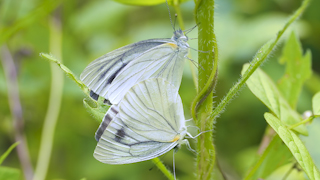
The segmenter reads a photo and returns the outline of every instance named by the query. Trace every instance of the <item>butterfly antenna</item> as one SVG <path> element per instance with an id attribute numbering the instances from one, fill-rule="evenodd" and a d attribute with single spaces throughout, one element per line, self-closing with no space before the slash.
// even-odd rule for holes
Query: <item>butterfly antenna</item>
<path id="1" fill-rule="evenodd" d="M 174 31 L 175 31 L 175 28 L 173 24 L 170 11 L 168 3 L 168 1 L 166 0 L 166 3 L 169 14 L 169 18 Z"/>
<path id="2" fill-rule="evenodd" d="M 201 23 L 196 24 L 194 27 L 193 27 L 184 31 L 185 35 L 187 35 L 189 33 L 199 25 Z"/>
<path id="3" fill-rule="evenodd" d="M 179 15 L 175 14 L 175 18 L 173 27 L 174 29 L 175 31 L 175 29 L 177 18 L 177 16 Z"/>

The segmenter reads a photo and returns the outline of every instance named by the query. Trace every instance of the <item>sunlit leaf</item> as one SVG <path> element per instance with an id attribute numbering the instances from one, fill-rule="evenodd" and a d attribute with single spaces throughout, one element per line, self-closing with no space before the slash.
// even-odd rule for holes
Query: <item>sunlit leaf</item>
<path id="1" fill-rule="evenodd" d="M 279 61 L 282 64 L 286 63 L 286 68 L 284 76 L 279 80 L 278 85 L 279 89 L 284 97 L 293 109 L 295 109 L 303 84 L 306 79 L 310 78 L 312 72 L 311 65 L 311 52 L 309 51 L 303 56 L 301 44 L 299 40 L 296 36 L 294 32 L 292 32 L 285 45 L 283 49 L 282 55 Z"/>
<path id="2" fill-rule="evenodd" d="M 3 180 L 19 180 L 20 178 L 20 170 L 13 168 L 0 166 L 0 179 Z"/>
<path id="3" fill-rule="evenodd" d="M 312 101 L 313 114 L 316 115 L 320 115 L 320 92 L 319 92 L 313 96 Z"/>
<path id="4" fill-rule="evenodd" d="M 294 132 L 290 130 L 276 117 L 273 114 L 269 113 L 265 113 L 264 117 L 268 123 L 277 133 L 290 150 L 292 154 L 295 158 L 301 167 L 305 172 L 310 179 L 312 180 L 316 180 L 320 179 L 320 175 L 318 170 L 314 164 L 309 153 L 304 145 L 300 139 Z"/>
<path id="5" fill-rule="evenodd" d="M 286 100 L 283 97 L 277 88 L 277 87 L 267 74 L 263 72 L 259 67 L 251 76 L 247 81 L 246 83 L 253 94 L 259 99 L 280 119 L 287 125 L 292 125 L 297 123 L 301 121 L 302 120 L 298 113 L 296 111 L 292 110 L 290 106 Z M 307 135 L 308 133 L 306 128 L 305 125 L 301 125 L 293 129 L 300 133 L 304 135 Z M 244 73 L 247 68 L 248 68 L 249 64 L 245 64 L 243 67 L 242 74 Z"/>

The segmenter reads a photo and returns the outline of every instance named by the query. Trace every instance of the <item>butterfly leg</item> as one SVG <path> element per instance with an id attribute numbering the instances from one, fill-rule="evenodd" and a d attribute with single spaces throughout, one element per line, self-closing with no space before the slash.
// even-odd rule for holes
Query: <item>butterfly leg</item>
<path id="1" fill-rule="evenodd" d="M 186 139 L 182 140 L 182 143 L 180 144 L 186 144 L 187 149 L 191 151 L 197 155 L 198 154 L 196 150 L 192 149 L 188 140 Z"/>

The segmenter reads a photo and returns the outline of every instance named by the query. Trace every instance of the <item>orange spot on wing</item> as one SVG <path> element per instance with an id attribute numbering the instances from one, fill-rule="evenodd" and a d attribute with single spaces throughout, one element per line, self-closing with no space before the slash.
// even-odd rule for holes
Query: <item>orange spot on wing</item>
<path id="1" fill-rule="evenodd" d="M 180 135 L 176 135 L 178 136 L 175 136 L 173 140 L 169 142 L 174 142 L 180 139 Z"/>
<path id="2" fill-rule="evenodd" d="M 174 48 L 177 48 L 178 46 L 176 44 L 172 43 L 165 43 L 168 45 Z"/>

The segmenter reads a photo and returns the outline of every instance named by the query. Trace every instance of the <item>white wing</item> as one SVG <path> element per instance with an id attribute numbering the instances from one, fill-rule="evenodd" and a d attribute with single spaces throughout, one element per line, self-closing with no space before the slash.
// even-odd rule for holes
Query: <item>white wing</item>
<path id="1" fill-rule="evenodd" d="M 149 49 L 171 41 L 170 39 L 152 39 L 150 40 L 142 41 L 122 47 L 106 54 L 95 60 L 88 65 L 81 74 L 80 78 L 88 88 L 94 92 L 91 94 L 99 95 L 103 89 L 107 89 L 119 72 L 131 61 Z M 96 99 L 99 96 L 92 97 Z"/>
<path id="2" fill-rule="evenodd" d="M 153 78 L 141 82 L 132 87 L 127 93 L 119 104 L 120 116 L 123 122 L 134 131 L 140 135 L 154 141 L 163 142 L 173 142 L 178 140 L 184 136 L 184 132 L 186 131 L 184 114 L 181 99 L 178 93 L 178 88 L 161 78 Z"/>
<path id="3" fill-rule="evenodd" d="M 177 145 L 177 142 L 168 143 L 158 142 L 142 136 L 133 131 L 120 119 L 118 112 L 118 108 L 116 105 L 112 105 L 106 114 L 103 121 L 98 129 L 96 133 L 96 138 L 98 143 L 94 152 L 94 157 L 98 160 L 104 163 L 111 164 L 125 164 L 143 161 L 155 158 L 169 151 Z"/>
<path id="4" fill-rule="evenodd" d="M 109 89 L 104 88 L 102 87 L 98 89 L 101 93 L 100 95 L 107 98 L 113 104 L 118 104 L 122 99 L 129 89 L 137 83 L 144 80 L 151 78 L 162 78 L 171 83 L 176 87 L 180 87 L 180 85 L 183 73 L 184 61 L 184 57 L 187 53 L 183 51 L 180 51 L 177 45 L 173 43 L 165 43 L 149 50 L 142 54 L 138 57 L 130 62 L 126 67 L 121 70 L 115 78 Z"/>

